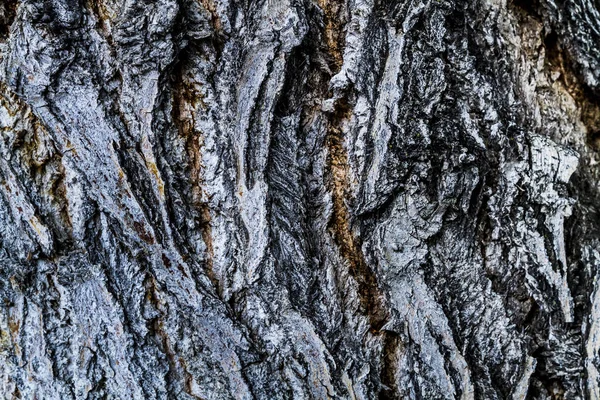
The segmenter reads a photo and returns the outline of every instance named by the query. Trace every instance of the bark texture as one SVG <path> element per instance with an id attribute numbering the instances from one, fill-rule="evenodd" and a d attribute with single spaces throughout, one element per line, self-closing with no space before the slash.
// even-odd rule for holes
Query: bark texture
<path id="1" fill-rule="evenodd" d="M 9 399 L 600 399 L 600 193 L 600 2 L 592 0 L 0 0 L 0 395 Z"/>

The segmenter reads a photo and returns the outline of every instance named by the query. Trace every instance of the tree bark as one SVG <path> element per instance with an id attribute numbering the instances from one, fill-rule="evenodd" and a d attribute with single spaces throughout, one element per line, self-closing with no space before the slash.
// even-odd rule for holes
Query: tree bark
<path id="1" fill-rule="evenodd" d="M 600 195 L 600 2 L 593 0 L 1 0 L 0 19 L 0 395 L 12 399 L 600 399 Z"/>

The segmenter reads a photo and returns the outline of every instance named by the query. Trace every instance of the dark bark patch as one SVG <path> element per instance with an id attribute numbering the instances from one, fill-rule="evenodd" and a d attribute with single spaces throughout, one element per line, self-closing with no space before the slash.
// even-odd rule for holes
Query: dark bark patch
<path id="1" fill-rule="evenodd" d="M 587 142 L 594 150 L 600 150 L 600 95 L 596 93 L 586 84 L 574 65 L 571 57 L 562 44 L 560 38 L 555 31 L 547 33 L 544 39 L 544 45 L 546 53 L 546 64 L 549 69 L 560 73 L 560 81 L 568 92 L 573 98 L 581 111 L 581 120 L 587 131 Z"/>
<path id="2" fill-rule="evenodd" d="M 539 4 L 538 0 L 513 0 L 512 5 L 516 10 L 524 14 L 524 15 L 528 15 L 538 19 L 540 18 L 539 9 Z"/>
<path id="3" fill-rule="evenodd" d="M 381 377 L 382 389 L 379 393 L 379 400 L 398 400 L 401 398 L 397 388 L 396 375 L 398 361 L 397 356 L 398 349 L 402 347 L 402 342 L 400 336 L 389 331 L 384 338 L 384 343 L 382 359 L 382 368 Z"/>
<path id="4" fill-rule="evenodd" d="M 143 224 L 137 221 L 134 221 L 133 224 L 134 229 L 141 239 L 145 241 L 146 243 L 150 244 L 154 244 L 155 242 L 153 236 L 149 233 L 145 229 Z"/>
<path id="5" fill-rule="evenodd" d="M 0 40 L 7 38 L 9 34 L 10 28 L 16 16 L 16 12 L 18 5 L 18 0 L 3 0 L 0 4 Z"/>

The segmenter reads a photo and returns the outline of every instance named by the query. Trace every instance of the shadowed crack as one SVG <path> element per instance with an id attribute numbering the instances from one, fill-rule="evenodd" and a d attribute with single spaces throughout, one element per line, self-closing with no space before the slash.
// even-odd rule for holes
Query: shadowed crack
<path id="1" fill-rule="evenodd" d="M 0 4 L 0 40 L 8 38 L 10 28 L 16 16 L 16 13 L 19 2 L 16 0 L 4 0 Z"/>

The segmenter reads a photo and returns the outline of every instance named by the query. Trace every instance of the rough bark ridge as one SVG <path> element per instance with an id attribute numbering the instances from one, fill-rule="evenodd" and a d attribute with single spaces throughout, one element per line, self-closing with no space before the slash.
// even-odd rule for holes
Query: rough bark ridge
<path id="1" fill-rule="evenodd" d="M 7 399 L 500 399 L 600 399 L 600 223 L 598 182 L 600 178 L 600 4 L 594 0 L 219 0 L 1 0 L 0 15 L 0 393 Z"/>

